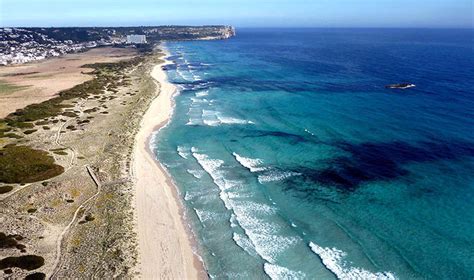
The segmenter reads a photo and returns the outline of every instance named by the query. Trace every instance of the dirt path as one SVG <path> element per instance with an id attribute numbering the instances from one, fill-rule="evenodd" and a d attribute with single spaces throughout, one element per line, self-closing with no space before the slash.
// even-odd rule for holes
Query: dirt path
<path id="1" fill-rule="evenodd" d="M 78 207 L 74 213 L 73 217 L 69 224 L 67 225 L 59 236 L 58 241 L 56 247 L 56 256 L 51 275 L 49 279 L 56 279 L 55 276 L 60 268 L 61 267 L 60 263 L 61 259 L 61 249 L 63 241 L 65 237 L 69 232 L 82 210 L 88 210 L 85 206 L 87 204 L 98 196 L 101 190 L 101 184 L 92 169 L 87 165 L 86 166 L 87 171 L 91 178 L 97 186 L 97 190 L 95 194 L 86 200 L 81 204 Z"/>

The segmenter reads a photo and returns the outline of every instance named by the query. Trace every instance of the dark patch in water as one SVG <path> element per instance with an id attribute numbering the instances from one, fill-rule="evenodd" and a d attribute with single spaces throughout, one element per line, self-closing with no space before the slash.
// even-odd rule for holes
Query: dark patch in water
<path id="1" fill-rule="evenodd" d="M 44 265 L 44 258 L 40 256 L 32 255 L 24 255 L 26 256 L 12 257 L 8 257 L 1 260 L 0 261 L 0 269 L 3 269 L 15 267 L 22 268 L 20 269 L 32 270 L 36 269 Z"/>
<path id="2" fill-rule="evenodd" d="M 369 83 L 370 84 L 365 83 L 343 82 L 333 83 L 320 81 L 316 82 L 299 80 L 265 80 L 255 79 L 249 76 L 237 77 L 228 77 L 222 76 L 220 77 L 213 77 L 208 79 L 208 82 L 215 84 L 220 88 L 227 88 L 236 89 L 240 91 L 250 91 L 255 93 L 260 92 L 279 91 L 283 91 L 291 93 L 308 93 L 312 95 L 316 93 L 321 93 L 325 92 L 330 93 L 365 92 L 377 92 L 384 88 L 371 85 L 377 82 Z"/>
<path id="3" fill-rule="evenodd" d="M 168 56 L 167 59 L 169 61 L 175 61 L 182 58 L 182 56 L 176 55 L 170 55 L 172 56 Z"/>
<path id="4" fill-rule="evenodd" d="M 175 70 L 177 69 L 177 65 L 175 64 L 169 64 L 162 66 L 162 68 L 164 71 Z"/>
<path id="5" fill-rule="evenodd" d="M 367 182 L 393 180 L 409 174 L 409 171 L 402 166 L 409 163 L 420 163 L 441 160 L 455 160 L 463 157 L 474 156 L 474 146 L 472 143 L 460 142 L 439 143 L 431 142 L 420 142 L 416 144 L 411 144 L 400 141 L 385 143 L 371 143 L 353 144 L 345 142 L 337 143 L 333 145 L 350 154 L 349 155 L 335 158 L 328 162 L 329 167 L 324 169 L 301 167 L 291 170 L 302 174 L 302 176 L 293 177 L 289 179 L 290 189 L 295 189 L 299 191 L 315 191 L 312 189 L 301 189 L 301 180 L 319 185 L 334 187 L 341 191 L 350 192 L 354 191 L 363 184 Z"/>
<path id="6" fill-rule="evenodd" d="M 243 136 L 243 138 L 262 137 L 277 137 L 286 138 L 293 142 L 304 142 L 308 141 L 306 138 L 300 135 L 285 132 L 277 131 L 254 131 L 245 136 Z"/>
<path id="7" fill-rule="evenodd" d="M 180 69 L 182 69 L 189 70 L 187 69 L 197 70 L 201 70 L 209 69 L 208 65 L 203 64 L 198 62 L 191 62 L 187 64 L 181 64 L 177 67 Z"/>
<path id="8" fill-rule="evenodd" d="M 181 93 L 192 92 L 199 90 L 207 89 L 210 88 L 211 84 L 213 84 L 208 81 L 202 80 L 198 80 L 200 81 L 191 81 L 179 82 L 177 81 L 173 82 L 173 84 L 181 86 L 183 89 Z"/>

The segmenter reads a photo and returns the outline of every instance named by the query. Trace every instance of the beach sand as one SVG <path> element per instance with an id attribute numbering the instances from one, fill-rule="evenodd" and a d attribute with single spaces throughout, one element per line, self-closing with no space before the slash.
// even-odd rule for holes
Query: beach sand
<path id="1" fill-rule="evenodd" d="M 176 91 L 176 87 L 167 81 L 166 73 L 162 70 L 162 66 L 167 63 L 166 61 L 161 64 L 155 66 L 150 75 L 159 83 L 159 95 L 153 101 L 143 117 L 140 129 L 137 135 L 133 155 L 133 171 L 136 182 L 135 205 L 139 250 L 139 264 L 140 278 L 145 279 L 198 279 L 207 278 L 201 262 L 193 252 L 192 239 L 187 230 L 182 217 L 181 204 L 177 195 L 175 186 L 165 171 L 156 160 L 149 147 L 149 141 L 152 133 L 166 124 L 170 117 L 173 107 L 173 95 Z"/>

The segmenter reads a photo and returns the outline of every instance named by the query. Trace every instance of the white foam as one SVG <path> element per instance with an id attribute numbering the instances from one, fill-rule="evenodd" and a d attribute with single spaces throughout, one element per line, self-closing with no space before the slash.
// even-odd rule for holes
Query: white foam
<path id="1" fill-rule="evenodd" d="M 219 196 L 228 210 L 232 212 L 230 222 L 232 227 L 240 225 L 253 245 L 255 250 L 261 258 L 270 263 L 275 263 L 277 257 L 290 247 L 295 245 L 300 240 L 299 237 L 286 236 L 275 234 L 282 229 L 279 224 L 270 222 L 269 215 L 274 215 L 276 211 L 272 206 L 247 200 L 243 200 L 238 196 L 234 199 L 235 190 L 242 188 L 245 184 L 242 182 L 234 180 L 229 180 L 225 178 L 225 171 L 220 169 L 224 163 L 222 160 L 212 159 L 207 155 L 202 153 L 193 152 L 193 155 L 206 172 L 208 173 L 220 190 Z"/>
<path id="2" fill-rule="evenodd" d="M 199 107 L 193 106 L 195 104 L 191 104 L 191 106 L 189 109 L 188 114 L 189 118 L 187 123 L 185 124 L 188 125 L 201 125 L 202 123 L 202 111 Z"/>
<path id="3" fill-rule="evenodd" d="M 192 101 L 192 105 L 196 105 L 197 103 L 201 103 L 201 104 L 205 103 L 205 104 L 209 103 L 209 100 L 208 100 L 204 98 L 202 99 L 203 98 L 199 98 L 191 97 L 190 100 Z"/>
<path id="4" fill-rule="evenodd" d="M 201 97 L 208 96 L 209 92 L 210 91 L 198 91 L 200 92 L 196 92 L 195 95 L 197 97 Z"/>
<path id="5" fill-rule="evenodd" d="M 230 210 L 231 208 L 228 197 L 224 190 L 226 189 L 226 182 L 221 173 L 221 171 L 219 171 L 219 167 L 225 162 L 217 159 L 210 159 L 207 155 L 194 152 L 192 152 L 193 156 L 201 166 L 210 176 L 213 180 L 219 187 L 221 191 L 220 191 L 219 195 L 224 204 L 226 208 Z M 193 147 L 192 150 L 196 148 Z"/>
<path id="6" fill-rule="evenodd" d="M 223 124 L 226 125 L 231 125 L 236 124 L 241 125 L 254 124 L 253 122 L 245 120 L 227 116 L 225 116 L 220 112 L 212 110 L 203 110 L 202 113 L 202 119 L 204 124 L 210 126 L 218 126 Z"/>
<path id="7" fill-rule="evenodd" d="M 232 229 L 233 228 L 238 226 L 238 223 L 236 217 L 234 213 L 232 213 L 230 218 L 229 221 L 231 225 Z"/>
<path id="8" fill-rule="evenodd" d="M 269 222 L 265 219 L 255 217 L 253 213 L 243 208 L 237 207 L 239 208 L 234 208 L 238 222 L 244 230 L 246 234 L 255 246 L 255 251 L 266 261 L 270 263 L 275 263 L 278 256 L 283 252 L 294 245 L 298 242 L 298 238 L 294 237 L 286 236 L 275 234 L 280 229 L 277 224 Z"/>
<path id="9" fill-rule="evenodd" d="M 393 273 L 389 272 L 378 272 L 374 273 L 366 270 L 362 268 L 355 267 L 351 267 L 350 264 L 342 259 L 348 254 L 336 248 L 323 248 L 312 242 L 310 242 L 309 245 L 312 251 L 319 256 L 323 263 L 331 272 L 335 274 L 338 279 L 345 280 L 351 280 L 355 279 L 362 280 L 392 280 L 396 279 Z"/>
<path id="10" fill-rule="evenodd" d="M 188 159 L 189 155 L 190 157 L 189 149 L 185 148 L 187 147 L 182 146 L 178 146 L 177 149 L 177 151 L 180 157 L 182 157 L 184 159 Z"/>
<path id="11" fill-rule="evenodd" d="M 276 208 L 269 205 L 248 200 L 249 201 L 244 200 L 243 201 L 239 201 L 235 203 L 240 207 L 244 207 L 247 210 L 263 215 L 272 215 L 276 213 Z M 241 195 L 237 197 L 241 198 Z"/>
<path id="12" fill-rule="evenodd" d="M 259 175 L 258 176 L 258 181 L 262 184 L 270 182 L 281 181 L 294 176 L 299 176 L 303 174 L 299 173 L 286 171 L 288 172 L 282 171 L 271 170 L 263 174 Z"/>
<path id="13" fill-rule="evenodd" d="M 201 179 L 204 175 L 206 173 L 201 170 L 187 169 L 186 171 L 197 179 Z"/>
<path id="14" fill-rule="evenodd" d="M 183 164 L 178 162 L 172 163 L 168 163 L 162 162 L 162 164 L 166 167 L 170 169 L 175 168 L 177 168 L 181 166 Z"/>
<path id="15" fill-rule="evenodd" d="M 306 276 L 303 272 L 297 271 L 293 271 L 285 267 L 280 266 L 275 264 L 265 263 L 264 266 L 264 270 L 267 275 L 273 280 L 280 280 L 301 279 L 306 277 Z"/>
<path id="16" fill-rule="evenodd" d="M 200 120 L 198 119 L 191 119 L 191 117 L 185 125 L 191 126 L 198 125 L 200 124 Z"/>
<path id="17" fill-rule="evenodd" d="M 243 125 L 248 124 L 255 124 L 251 121 L 245 120 L 236 118 L 223 116 L 221 113 L 217 113 L 216 116 L 219 120 L 221 124 L 239 124 Z"/>
<path id="18" fill-rule="evenodd" d="M 237 245 L 250 255 L 253 256 L 257 256 L 257 254 L 254 249 L 253 245 L 250 240 L 245 235 L 233 232 L 233 239 Z"/>
<path id="19" fill-rule="evenodd" d="M 212 126 L 218 126 L 220 123 L 219 119 L 217 117 L 217 113 L 216 111 L 208 110 L 202 110 L 202 120 L 205 125 Z"/>
<path id="20" fill-rule="evenodd" d="M 188 81 L 192 81 L 191 80 L 189 77 L 187 77 L 186 73 L 180 70 L 176 70 L 176 72 L 179 76 L 180 77 L 184 80 Z"/>
<path id="21" fill-rule="evenodd" d="M 203 226 L 206 226 L 203 224 L 207 221 L 211 220 L 216 220 L 216 219 L 218 215 L 217 213 L 205 210 L 193 208 L 198 217 L 198 218 Z"/>
<path id="22" fill-rule="evenodd" d="M 233 154 L 236 160 L 243 166 L 248 169 L 252 172 L 258 172 L 266 170 L 266 168 L 264 167 L 259 167 L 259 165 L 263 164 L 263 160 L 259 159 L 255 159 L 241 156 L 238 154 L 234 152 Z"/>
<path id="23" fill-rule="evenodd" d="M 311 135 L 314 136 L 316 136 L 314 133 L 309 130 L 305 128 L 305 132 L 306 132 Z"/>
<path id="24" fill-rule="evenodd" d="M 187 201 L 188 201 L 194 198 L 195 197 L 188 192 L 185 192 L 184 200 Z"/>
<path id="25" fill-rule="evenodd" d="M 192 148 L 191 150 L 193 155 L 206 172 L 210 174 L 212 178 L 219 177 L 217 176 L 218 170 L 218 168 L 224 164 L 224 161 L 217 159 L 210 159 L 208 155 L 202 154 L 197 153 L 197 149 L 193 147 Z"/>

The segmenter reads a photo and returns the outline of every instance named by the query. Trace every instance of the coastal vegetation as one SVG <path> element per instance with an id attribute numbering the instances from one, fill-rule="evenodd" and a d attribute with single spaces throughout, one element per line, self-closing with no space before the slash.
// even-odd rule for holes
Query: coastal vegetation
<path id="1" fill-rule="evenodd" d="M 34 255 L 23 255 L 25 256 L 13 257 L 7 257 L 1 260 L 0 261 L 0 269 L 12 268 L 15 267 L 27 270 L 33 270 L 38 268 L 44 265 L 44 258 L 40 256 Z"/>
<path id="2" fill-rule="evenodd" d="M 94 69 L 86 72 L 94 78 L 63 91 L 46 101 L 29 105 L 0 119 L 0 203 L 7 214 L 0 232 L 4 232 L 6 242 L 12 243 L 13 238 L 17 244 L 6 248 L 2 264 L 4 276 L 28 279 L 44 279 L 46 275 L 60 278 L 94 274 L 101 278 L 112 274 L 127 277 L 133 274 L 133 267 L 136 262 L 134 235 L 132 228 L 131 197 L 130 162 L 132 146 L 141 117 L 151 99 L 156 93 L 156 85 L 147 73 L 157 63 L 156 54 L 148 56 L 142 53 L 139 57 L 116 63 L 96 63 L 82 66 Z M 74 225 L 64 229 L 67 233 L 61 238 L 55 233 L 48 232 L 49 224 L 62 228 L 68 224 Z M 46 272 L 31 271 L 28 275 L 29 262 L 44 265 Z M 51 240 L 50 233 L 60 244 L 45 244 L 42 240 Z M 14 238 L 13 233 L 23 235 L 23 242 Z M 25 254 L 28 250 L 28 258 L 18 257 L 18 251 Z M 87 171 L 86 165 L 97 178 L 96 182 Z M 94 256 L 84 259 L 84 255 Z"/>
<path id="3" fill-rule="evenodd" d="M 39 272 L 35 272 L 35 273 L 30 274 L 25 277 L 25 280 L 42 280 L 46 278 L 46 275 L 43 273 Z"/>
<path id="4" fill-rule="evenodd" d="M 76 100 L 89 98 L 91 96 L 102 96 L 107 90 L 116 93 L 119 86 L 128 85 L 128 79 L 122 72 L 125 68 L 136 65 L 142 61 L 144 57 L 137 57 L 129 60 L 112 63 L 103 63 L 87 64 L 82 67 L 95 69 L 91 74 L 96 78 L 60 92 L 58 96 L 43 102 L 29 105 L 10 114 L 5 118 L 0 120 L 0 140 L 0 144 L 7 143 L 0 151 L 0 182 L 7 183 L 28 183 L 45 180 L 56 176 L 64 172 L 64 168 L 59 165 L 55 164 L 54 158 L 45 151 L 37 150 L 25 145 L 19 146 L 4 139 L 22 139 L 18 132 L 28 135 L 37 132 L 36 125 L 50 131 L 50 126 L 45 126 L 51 120 L 56 124 L 59 116 L 74 118 L 79 115 L 71 109 Z M 84 113 L 94 113 L 100 109 L 96 107 L 84 111 Z M 68 125 L 66 129 L 73 131 L 78 129 L 73 125 Z M 52 151 L 57 155 L 68 155 L 63 151 Z M 77 123 L 83 126 L 91 121 L 83 120 Z M 105 110 L 102 114 L 108 114 Z"/>
<path id="5" fill-rule="evenodd" d="M 0 194 L 2 194 L 10 192 L 12 189 L 13 191 L 13 186 L 7 185 L 5 186 L 0 186 Z"/>
<path id="6" fill-rule="evenodd" d="M 0 94 L 6 94 L 21 90 L 26 88 L 29 86 L 20 86 L 11 84 L 4 81 L 0 80 Z"/>
<path id="7" fill-rule="evenodd" d="M 0 182 L 7 183 L 28 183 L 45 180 L 56 176 L 64 172 L 64 168 L 62 166 L 55 164 L 54 158 L 49 155 L 46 151 L 36 150 L 30 147 L 26 146 L 7 145 L 0 150 Z"/>

